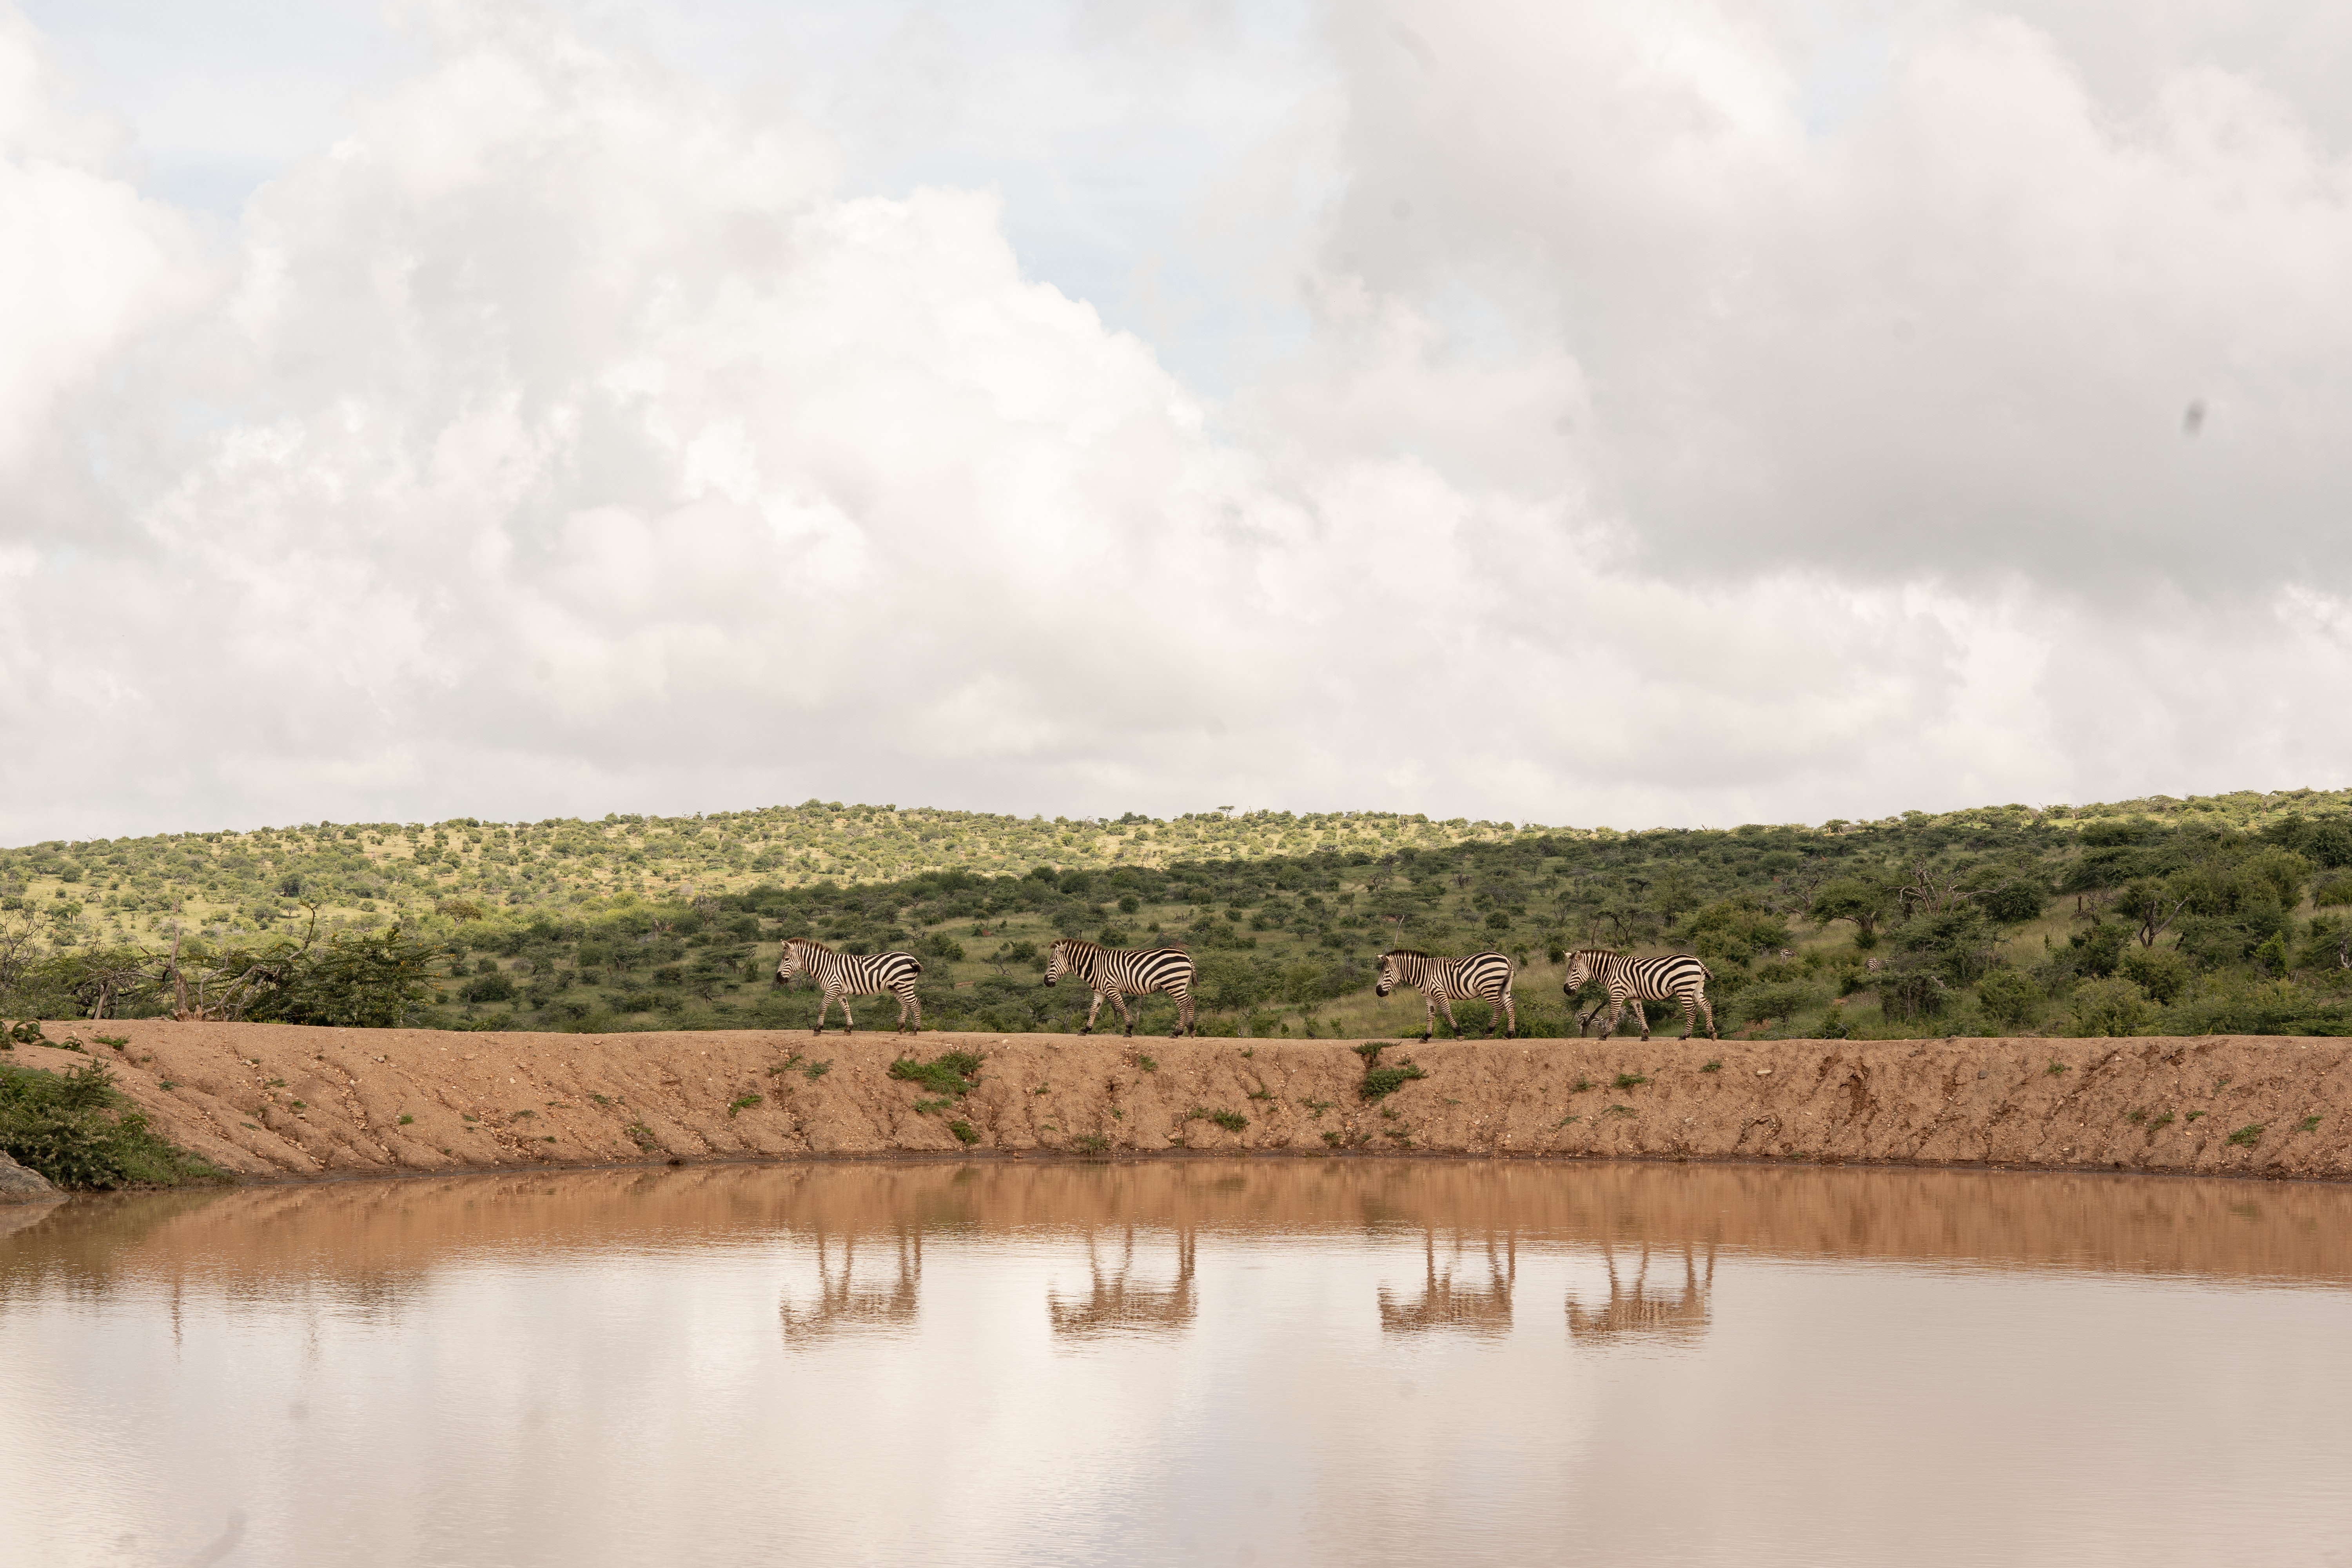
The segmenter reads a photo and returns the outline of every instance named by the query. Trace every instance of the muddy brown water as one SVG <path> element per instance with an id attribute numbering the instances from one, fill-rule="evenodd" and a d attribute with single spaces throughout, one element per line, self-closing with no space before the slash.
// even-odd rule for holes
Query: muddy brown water
<path id="1" fill-rule="evenodd" d="M 69 1202 L 0 1237 L 0 1563 L 180 1564 L 1097 1563 L 2352 1563 L 2352 1187 L 2114 1175 L 1655 1164 L 1199 1160 L 1129 1163 L 711 1166 L 375 1180 Z"/>

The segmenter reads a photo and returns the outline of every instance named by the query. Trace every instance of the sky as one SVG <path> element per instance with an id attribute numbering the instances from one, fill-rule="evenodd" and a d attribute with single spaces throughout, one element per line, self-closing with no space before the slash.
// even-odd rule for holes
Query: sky
<path id="1" fill-rule="evenodd" d="M 2352 11 L 2310 4 L 1454 4 L 403 3 L 0 0 L 0 842 L 295 822 L 698 812 L 818 798 L 1053 815 L 1369 808 L 1580 826 L 1725 825 L 2352 783 Z"/>

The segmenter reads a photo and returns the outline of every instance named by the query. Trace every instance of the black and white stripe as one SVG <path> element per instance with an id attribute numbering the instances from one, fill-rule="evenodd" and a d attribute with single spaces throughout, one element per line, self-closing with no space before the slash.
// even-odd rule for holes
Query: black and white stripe
<path id="1" fill-rule="evenodd" d="M 1516 1037 L 1516 1011 L 1511 987 L 1515 971 L 1513 962 L 1502 952 L 1489 952 L 1461 958 L 1437 957 L 1412 950 L 1396 950 L 1380 955 L 1376 995 L 1385 998 L 1401 985 L 1422 991 L 1427 1009 L 1423 1042 L 1432 1038 L 1436 1013 L 1442 1005 L 1450 1026 L 1458 1038 L 1461 1032 L 1451 1008 L 1452 999 L 1483 998 L 1495 1005 L 1508 1021 L 1505 1037 Z"/>
<path id="2" fill-rule="evenodd" d="M 810 939 L 788 939 L 783 942 L 774 983 L 782 986 L 804 972 L 824 992 L 815 1033 L 823 1033 L 827 1011 L 836 1000 L 841 1004 L 846 1031 L 854 1033 L 855 1026 L 848 997 L 896 994 L 900 1005 L 898 1029 L 914 1032 L 920 1032 L 920 1008 L 915 981 L 922 967 L 917 957 L 906 952 L 865 955 L 838 953 Z"/>
<path id="3" fill-rule="evenodd" d="M 1695 1033 L 1699 1016 L 1704 1016 L 1710 1038 L 1718 1038 L 1711 1008 L 1704 991 L 1712 973 L 1701 961 L 1686 953 L 1633 958 L 1606 950 L 1588 949 L 1570 953 L 1563 992 L 1572 997 L 1588 984 L 1598 980 L 1607 991 L 1610 1016 L 1601 1037 L 1608 1038 L 1619 1022 L 1623 1007 L 1630 1002 L 1646 1041 L 1651 1033 L 1643 1003 L 1677 999 L 1686 1014 L 1685 1041 Z M 1580 1019 L 1580 1037 L 1592 1014 Z"/>
<path id="4" fill-rule="evenodd" d="M 1051 986 L 1066 972 L 1087 981 L 1095 994 L 1082 1034 L 1091 1032 L 1104 999 L 1109 998 L 1126 1024 L 1125 1033 L 1132 1037 L 1135 1023 L 1124 997 L 1165 991 L 1178 1003 L 1179 1022 L 1171 1037 L 1178 1037 L 1194 1029 L 1195 1008 L 1192 992 L 1197 976 L 1192 958 L 1181 949 L 1129 950 L 1106 948 L 1091 942 L 1066 938 L 1053 942 L 1044 980 Z"/>

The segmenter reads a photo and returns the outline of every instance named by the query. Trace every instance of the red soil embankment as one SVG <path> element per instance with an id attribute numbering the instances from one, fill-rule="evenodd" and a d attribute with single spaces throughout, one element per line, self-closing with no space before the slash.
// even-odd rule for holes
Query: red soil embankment
<path id="1" fill-rule="evenodd" d="M 1382 1066 L 1416 1062 L 1428 1075 L 1374 1102 L 1360 1096 L 1365 1066 L 1347 1042 L 967 1034 L 814 1036 L 801 1030 L 604 1035 L 454 1033 L 130 1021 L 48 1025 L 50 1038 L 79 1037 L 165 1135 L 224 1169 L 251 1177 L 604 1164 L 653 1160 L 780 1159 L 969 1152 L 1293 1152 L 1923 1163 L 2342 1179 L 2352 1177 L 2352 1040 L 2267 1037 L 1823 1041 L 1534 1040 L 1409 1043 L 1386 1051 Z M 959 1100 L 887 1075 L 894 1058 L 952 1049 L 982 1053 L 978 1088 Z M 19 1046 L 5 1060 L 61 1069 L 80 1058 L 58 1049 Z"/>

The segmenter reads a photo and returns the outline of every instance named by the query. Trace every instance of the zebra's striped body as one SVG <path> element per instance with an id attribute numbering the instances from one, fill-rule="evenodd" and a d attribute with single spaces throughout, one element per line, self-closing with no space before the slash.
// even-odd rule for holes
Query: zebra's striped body
<path id="1" fill-rule="evenodd" d="M 1690 1038 L 1703 1015 L 1710 1038 L 1719 1038 L 1704 986 L 1712 974 L 1698 958 L 1685 954 L 1633 958 L 1605 950 L 1589 949 L 1570 953 L 1563 992 L 1571 998 L 1588 984 L 1598 980 L 1607 991 L 1610 1016 L 1601 1037 L 1609 1038 L 1629 1002 L 1642 1027 L 1642 1038 L 1648 1039 L 1650 1031 L 1643 1003 L 1653 1001 L 1678 1000 L 1686 1014 L 1685 1041 Z M 1580 1018 L 1580 1037 L 1591 1016 Z"/>
<path id="2" fill-rule="evenodd" d="M 1132 1037 L 1135 1023 L 1124 997 L 1164 991 L 1178 1003 L 1179 1022 L 1171 1037 L 1179 1037 L 1194 1028 L 1195 1009 L 1192 993 L 1196 973 L 1192 958 L 1181 949 L 1130 950 L 1106 948 L 1093 942 L 1066 937 L 1052 943 L 1044 982 L 1053 986 L 1066 972 L 1087 981 L 1094 994 L 1083 1034 L 1091 1032 L 1104 999 L 1109 998 L 1124 1021 L 1126 1034 Z"/>
<path id="3" fill-rule="evenodd" d="M 1458 1038 L 1461 1032 L 1451 1008 L 1452 999 L 1483 998 L 1495 1005 L 1507 1020 L 1506 1037 L 1516 1037 L 1516 1009 L 1511 986 L 1516 968 L 1507 955 L 1491 951 L 1461 958 L 1436 957 L 1412 950 L 1398 950 L 1381 954 L 1376 995 L 1385 998 L 1400 986 L 1416 988 L 1423 994 L 1427 1013 L 1423 1041 L 1433 1038 L 1435 1016 L 1442 1005 L 1450 1026 Z"/>
<path id="4" fill-rule="evenodd" d="M 898 952 L 862 955 L 838 953 L 812 940 L 789 938 L 783 942 L 774 983 L 782 986 L 804 972 L 824 992 L 815 1033 L 823 1033 L 827 1010 L 838 1000 L 844 1015 L 845 1031 L 855 1033 L 848 997 L 895 994 L 900 1003 L 899 1029 L 920 1032 L 920 1009 L 915 984 L 922 965 L 911 953 Z"/>

